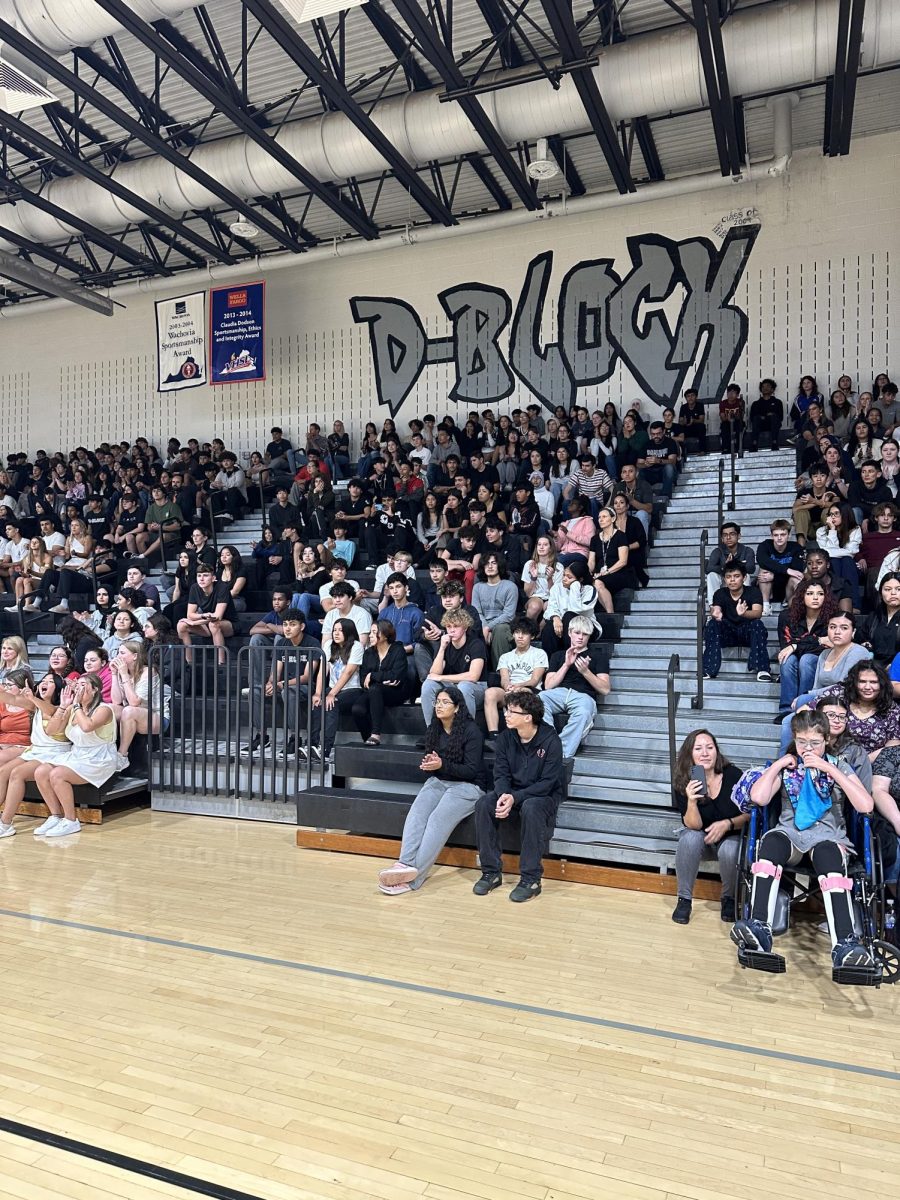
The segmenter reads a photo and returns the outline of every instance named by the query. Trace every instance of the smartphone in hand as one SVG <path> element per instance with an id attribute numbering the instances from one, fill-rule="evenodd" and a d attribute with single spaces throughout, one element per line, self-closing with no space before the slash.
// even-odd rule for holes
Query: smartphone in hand
<path id="1" fill-rule="evenodd" d="M 696 764 L 691 768 L 691 780 L 699 784 L 702 790 L 702 793 L 705 797 L 707 793 L 706 776 L 705 771 L 703 767 Z"/>

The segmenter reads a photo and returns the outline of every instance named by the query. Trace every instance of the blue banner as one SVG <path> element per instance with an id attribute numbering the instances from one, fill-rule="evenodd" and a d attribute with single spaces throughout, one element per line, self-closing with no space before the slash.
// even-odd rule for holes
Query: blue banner
<path id="1" fill-rule="evenodd" d="M 250 284 L 210 289 L 210 330 L 209 347 L 212 384 L 260 381 L 266 378 L 264 354 L 265 300 L 265 282 L 257 282 Z"/>

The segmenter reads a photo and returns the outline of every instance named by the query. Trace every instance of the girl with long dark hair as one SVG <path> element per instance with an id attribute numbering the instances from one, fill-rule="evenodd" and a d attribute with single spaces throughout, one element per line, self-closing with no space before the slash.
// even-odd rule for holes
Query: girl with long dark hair
<path id="1" fill-rule="evenodd" d="M 333 626 L 327 666 L 317 665 L 318 677 L 312 702 L 314 708 L 319 709 L 323 706 L 325 711 L 324 730 L 324 755 L 327 760 L 331 754 L 337 733 L 341 712 L 350 710 L 359 693 L 361 684 L 359 673 L 363 661 L 364 651 L 355 622 L 347 618 L 339 618 Z M 313 716 L 314 739 L 319 726 L 318 716 Z M 312 749 L 315 756 L 321 758 L 319 746 L 314 742 Z"/>
<path id="2" fill-rule="evenodd" d="M 434 715 L 426 733 L 425 750 L 419 769 L 427 776 L 406 817 L 398 862 L 379 873 L 379 888 L 384 894 L 395 895 L 421 887 L 441 850 L 460 821 L 472 814 L 483 789 L 483 738 L 479 728 L 468 712 L 463 695 L 454 684 L 444 684 L 436 695 Z M 510 693 L 511 704 L 515 693 Z"/>
<path id="3" fill-rule="evenodd" d="M 677 902 L 671 920 L 686 925 L 691 919 L 693 888 L 701 863 L 705 860 L 717 860 L 722 880 L 721 920 L 733 922 L 735 918 L 734 892 L 740 847 L 739 829 L 749 819 L 732 803 L 731 794 L 742 773 L 723 754 L 713 734 L 705 729 L 697 729 L 688 734 L 677 755 L 672 781 L 675 808 L 681 813 L 682 823 L 676 850 Z M 696 767 L 703 771 L 703 782 L 700 778 Z"/>
<path id="4" fill-rule="evenodd" d="M 810 691 L 815 675 L 819 656 L 823 649 L 831 646 L 828 636 L 828 623 L 837 610 L 837 604 L 830 590 L 817 580 L 805 578 L 798 586 L 788 605 L 783 608 L 778 621 L 780 680 L 779 718 L 783 718 L 799 694 Z"/>

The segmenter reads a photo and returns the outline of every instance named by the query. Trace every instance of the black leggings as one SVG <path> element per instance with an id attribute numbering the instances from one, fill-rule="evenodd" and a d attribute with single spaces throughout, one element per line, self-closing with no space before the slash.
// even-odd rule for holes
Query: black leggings
<path id="1" fill-rule="evenodd" d="M 395 687 L 386 687 L 380 682 L 372 680 L 368 688 L 359 689 L 352 706 L 352 714 L 361 737 L 364 741 L 374 734 L 381 734 L 385 708 L 402 705 L 408 697 L 408 686 L 405 680 Z"/>
<path id="2" fill-rule="evenodd" d="M 757 860 L 759 864 L 768 863 L 777 868 L 798 865 L 805 856 L 803 852 L 796 849 L 786 834 L 778 830 L 770 830 L 761 839 Z M 809 854 L 814 872 L 819 879 L 830 876 L 846 877 L 847 864 L 845 854 L 836 842 L 822 842 L 812 848 Z M 830 904 L 826 901 L 826 909 L 833 924 L 834 939 L 840 941 L 854 934 L 850 891 L 844 888 L 829 890 Z M 755 873 L 753 886 L 751 916 L 763 922 L 770 921 L 770 895 L 779 882 L 773 874 Z"/>

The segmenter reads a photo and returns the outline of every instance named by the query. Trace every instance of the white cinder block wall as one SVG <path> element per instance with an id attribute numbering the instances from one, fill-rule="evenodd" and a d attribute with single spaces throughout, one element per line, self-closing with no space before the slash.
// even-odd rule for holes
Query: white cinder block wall
<path id="1" fill-rule="evenodd" d="M 773 375 L 783 398 L 790 400 L 801 373 L 815 373 L 826 393 L 845 370 L 862 391 L 882 369 L 900 376 L 900 134 L 856 139 L 850 157 L 830 160 L 813 150 L 797 153 L 786 178 L 547 221 L 418 246 L 295 266 L 268 275 L 269 378 L 262 384 L 236 384 L 158 395 L 155 390 L 154 298 L 186 291 L 175 280 L 167 292 L 126 297 L 127 308 L 111 320 L 74 308 L 0 321 L 0 388 L 4 409 L 4 453 L 18 448 L 51 450 L 144 434 L 159 445 L 169 436 L 220 437 L 243 453 L 266 444 L 269 426 L 281 423 L 289 437 L 300 436 L 311 418 L 327 428 L 339 416 L 357 437 L 366 418 L 381 421 L 389 412 L 377 408 L 367 326 L 354 324 L 348 300 L 355 295 L 389 296 L 407 301 L 420 315 L 430 337 L 449 335 L 450 327 L 436 296 L 455 284 L 481 282 L 506 290 L 515 308 L 529 260 L 547 250 L 554 251 L 553 274 L 545 308 L 543 338 L 553 338 L 560 281 L 573 264 L 586 259 L 611 258 L 621 275 L 628 273 L 627 237 L 653 233 L 676 239 L 707 237 L 720 244 L 715 228 L 732 208 L 756 208 L 762 228 L 733 301 L 749 315 L 749 341 L 733 373 L 751 401 L 760 376 Z M 400 428 L 416 413 L 451 411 L 458 419 L 470 405 L 449 404 L 450 366 L 428 366 L 396 417 Z M 590 408 L 611 398 L 622 410 L 641 391 L 622 363 L 606 383 L 581 389 L 579 395 Z M 534 399 L 520 383 L 498 409 L 503 412 Z M 266 276 L 248 267 L 246 281 Z"/>

